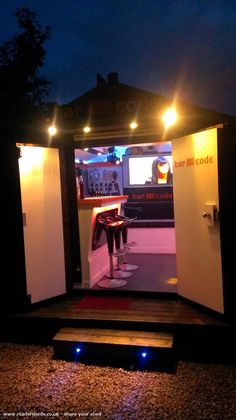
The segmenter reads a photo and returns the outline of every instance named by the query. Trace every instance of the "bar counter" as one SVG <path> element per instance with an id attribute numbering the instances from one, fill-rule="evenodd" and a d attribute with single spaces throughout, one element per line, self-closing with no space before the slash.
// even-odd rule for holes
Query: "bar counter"
<path id="1" fill-rule="evenodd" d="M 106 244 L 97 249 L 93 250 L 92 247 L 93 236 L 97 214 L 108 210 L 117 209 L 119 215 L 121 210 L 121 204 L 126 202 L 128 198 L 127 194 L 126 195 L 112 196 L 88 197 L 82 199 L 78 199 L 78 209 L 79 231 L 79 235 L 81 255 L 82 286 L 82 288 L 91 288 L 109 271 L 109 260 L 107 246 Z"/>
<path id="2" fill-rule="evenodd" d="M 101 207 L 105 205 L 108 205 L 116 203 L 123 203 L 127 201 L 128 197 L 128 195 L 120 195 L 118 196 L 107 196 L 93 197 L 89 197 L 82 199 L 78 199 L 78 207 Z"/>

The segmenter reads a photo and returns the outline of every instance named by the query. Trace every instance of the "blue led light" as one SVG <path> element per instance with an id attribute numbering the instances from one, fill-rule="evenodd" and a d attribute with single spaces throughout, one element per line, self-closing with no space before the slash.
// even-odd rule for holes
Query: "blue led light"
<path id="1" fill-rule="evenodd" d="M 141 355 L 144 359 L 145 358 L 147 357 L 147 353 L 146 352 L 142 352 Z"/>
<path id="2" fill-rule="evenodd" d="M 81 352 L 81 348 L 77 347 L 76 349 L 76 353 L 79 354 Z"/>

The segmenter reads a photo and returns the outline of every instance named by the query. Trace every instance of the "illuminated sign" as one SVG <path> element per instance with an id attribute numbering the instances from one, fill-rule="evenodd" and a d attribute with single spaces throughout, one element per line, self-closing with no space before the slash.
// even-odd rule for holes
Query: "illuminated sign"
<path id="1" fill-rule="evenodd" d="M 183 160 L 175 160 L 174 163 L 174 168 L 180 168 L 188 166 L 196 166 L 208 164 L 212 164 L 213 162 L 213 156 L 211 156 L 207 155 L 207 156 L 198 157 L 198 158 L 193 157 L 189 157 Z"/>

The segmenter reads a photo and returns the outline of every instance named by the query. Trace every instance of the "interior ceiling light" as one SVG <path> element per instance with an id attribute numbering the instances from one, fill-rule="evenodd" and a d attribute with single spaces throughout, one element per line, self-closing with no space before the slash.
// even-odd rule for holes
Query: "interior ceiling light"
<path id="1" fill-rule="evenodd" d="M 83 129 L 83 130 L 85 133 L 89 133 L 91 131 L 91 127 L 89 126 L 85 126 Z"/>
<path id="2" fill-rule="evenodd" d="M 177 119 L 177 113 L 175 109 L 176 108 L 171 107 L 166 110 L 162 117 L 163 123 L 164 121 L 165 128 L 168 128 L 176 123 Z"/>
<path id="3" fill-rule="evenodd" d="M 87 151 L 89 150 L 89 148 L 85 148 L 82 150 Z"/>
<path id="4" fill-rule="evenodd" d="M 137 122 L 136 121 L 132 121 L 130 124 L 130 128 L 132 129 L 136 129 L 138 126 Z"/>
<path id="5" fill-rule="evenodd" d="M 57 134 L 57 128 L 55 126 L 51 126 L 48 128 L 48 132 L 50 136 L 53 136 Z"/>

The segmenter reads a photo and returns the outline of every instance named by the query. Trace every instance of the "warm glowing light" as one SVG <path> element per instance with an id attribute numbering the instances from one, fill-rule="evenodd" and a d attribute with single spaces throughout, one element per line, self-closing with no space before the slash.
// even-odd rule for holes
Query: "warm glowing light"
<path id="1" fill-rule="evenodd" d="M 176 108 L 168 108 L 164 114 L 163 113 L 162 119 L 164 123 L 166 128 L 167 128 L 175 124 L 177 120 L 177 113 L 175 109 Z"/>
<path id="2" fill-rule="evenodd" d="M 85 133 L 89 133 L 91 131 L 91 127 L 87 126 L 86 125 L 83 129 L 83 130 Z"/>
<path id="3" fill-rule="evenodd" d="M 48 132 L 50 136 L 53 136 L 57 134 L 57 128 L 55 126 L 51 126 L 48 128 Z"/>
<path id="4" fill-rule="evenodd" d="M 132 130 L 137 128 L 138 126 L 137 122 L 136 121 L 132 121 L 130 124 L 130 127 Z"/>
<path id="5" fill-rule="evenodd" d="M 170 279 L 166 280 L 166 283 L 169 284 L 177 284 L 178 280 L 177 282 L 177 278 L 168 278 Z"/>
<path id="6" fill-rule="evenodd" d="M 22 158 L 19 160 L 19 164 L 21 176 L 26 176 L 30 174 L 35 173 L 33 174 L 41 173 L 44 159 L 44 148 L 37 147 L 25 146 L 21 145 L 23 146 L 20 146 L 21 154 Z"/>

